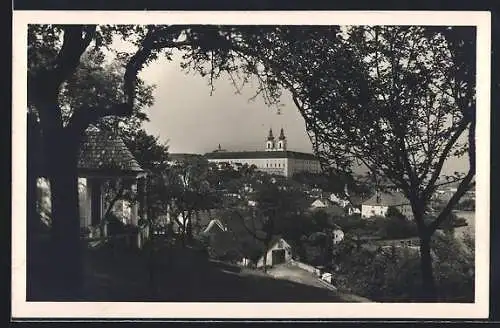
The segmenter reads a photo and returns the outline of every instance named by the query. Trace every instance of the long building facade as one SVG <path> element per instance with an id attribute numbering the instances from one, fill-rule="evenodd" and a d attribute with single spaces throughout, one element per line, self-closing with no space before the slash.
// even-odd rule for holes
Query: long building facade
<path id="1" fill-rule="evenodd" d="M 261 151 L 244 151 L 234 152 L 222 150 L 219 144 L 219 149 L 204 155 L 209 162 L 220 163 L 228 163 L 233 165 L 240 164 L 255 165 L 258 170 L 266 172 L 270 174 L 275 174 L 290 177 L 297 173 L 302 172 L 319 173 L 321 169 L 319 161 L 313 154 L 287 150 L 287 141 L 282 128 L 277 141 L 273 135 L 271 128 L 265 145 L 265 150 Z"/>

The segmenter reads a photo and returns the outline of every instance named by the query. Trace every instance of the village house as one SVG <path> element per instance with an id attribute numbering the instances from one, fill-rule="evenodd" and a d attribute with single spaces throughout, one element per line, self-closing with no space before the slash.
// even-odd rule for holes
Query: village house
<path id="1" fill-rule="evenodd" d="M 272 266 L 278 264 L 290 262 L 292 259 L 292 247 L 280 236 L 275 236 L 272 240 L 269 247 L 268 251 L 259 258 L 257 262 L 257 267 L 259 268 L 264 266 L 264 257 L 266 257 L 266 266 Z"/>
<path id="2" fill-rule="evenodd" d="M 389 207 L 394 207 L 398 209 L 407 219 L 411 219 L 413 216 L 412 209 L 409 201 L 401 192 L 396 190 L 397 191 L 386 192 L 382 192 L 378 191 L 369 199 L 362 203 L 361 210 L 361 216 L 364 218 L 368 218 L 376 216 L 386 216 Z"/>
<path id="3" fill-rule="evenodd" d="M 351 216 L 352 215 L 360 215 L 361 213 L 361 212 L 360 208 L 349 204 L 344 208 L 347 214 L 347 215 Z"/>
<path id="4" fill-rule="evenodd" d="M 119 181 L 126 189 L 139 194 L 144 194 L 146 172 L 140 166 L 121 138 L 110 131 L 99 129 L 91 125 L 86 131 L 81 141 L 78 162 L 78 189 L 80 217 L 80 225 L 83 231 L 88 231 L 88 237 L 92 237 L 97 234 L 103 234 L 107 237 L 107 224 L 101 225 L 103 218 L 109 205 L 108 193 L 112 191 L 105 186 L 106 181 Z M 38 145 L 33 151 L 38 152 L 39 168 L 37 183 L 38 195 L 37 200 L 40 218 L 45 224 L 50 225 L 51 202 L 50 197 L 50 183 L 45 174 L 42 146 Z M 139 226 L 139 218 L 146 216 L 144 197 L 139 197 L 137 202 L 124 199 L 118 199 L 109 211 L 124 224 L 135 226 Z M 138 234 L 138 246 L 140 247 L 148 232 Z"/>
<path id="5" fill-rule="evenodd" d="M 350 204 L 350 202 L 342 197 L 334 193 L 331 193 L 329 199 L 332 203 L 336 204 L 344 208 Z"/>
<path id="6" fill-rule="evenodd" d="M 340 217 L 345 215 L 346 213 L 345 209 L 343 208 L 339 205 L 330 201 L 328 198 L 317 198 L 310 206 L 309 211 L 313 212 L 320 211 L 324 212 L 330 216 L 331 217 L 336 217 L 334 216 Z"/>
<path id="7" fill-rule="evenodd" d="M 212 219 L 206 227 L 206 228 L 202 230 L 201 234 L 204 235 L 215 235 L 222 232 L 228 232 L 227 228 L 220 220 L 216 219 Z"/>
<path id="8" fill-rule="evenodd" d="M 310 206 L 311 208 L 316 209 L 322 209 L 327 208 L 333 205 L 333 204 L 329 199 L 325 198 L 318 198 L 312 202 Z"/>

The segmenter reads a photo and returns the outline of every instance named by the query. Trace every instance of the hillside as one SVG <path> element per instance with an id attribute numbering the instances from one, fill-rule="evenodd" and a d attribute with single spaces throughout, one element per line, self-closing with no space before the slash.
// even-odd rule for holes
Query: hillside
<path id="1" fill-rule="evenodd" d="M 210 260 L 202 253 L 189 248 L 175 248 L 162 251 L 156 255 L 157 260 L 149 263 L 146 257 L 138 251 L 113 250 L 112 248 L 104 248 L 97 250 L 87 250 L 86 255 L 86 292 L 85 301 L 149 301 L 172 302 L 357 302 L 361 301 L 329 289 L 285 279 L 274 278 L 262 272 Z M 43 283 L 38 284 L 34 280 L 29 295 L 29 300 L 42 300 L 46 299 Z"/>

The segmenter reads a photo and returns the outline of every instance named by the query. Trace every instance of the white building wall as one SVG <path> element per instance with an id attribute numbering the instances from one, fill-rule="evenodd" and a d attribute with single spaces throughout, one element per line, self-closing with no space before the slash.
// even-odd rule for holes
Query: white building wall
<path id="1" fill-rule="evenodd" d="M 387 212 L 388 208 L 388 206 L 380 205 L 362 205 L 361 214 L 362 217 L 382 216 L 385 216 Z"/>
<path id="2" fill-rule="evenodd" d="M 50 183 L 48 179 L 44 178 L 37 178 L 37 210 L 41 220 L 47 224 L 50 224 L 51 220 L 51 200 Z"/>
<path id="3" fill-rule="evenodd" d="M 51 198 L 50 183 L 49 179 L 40 176 L 37 180 L 37 184 L 38 194 L 37 198 L 38 206 L 38 212 L 42 221 L 47 222 L 51 222 Z M 78 180 L 78 195 L 79 203 L 80 225 L 82 227 L 90 225 L 90 185 L 87 184 L 87 179 L 79 177 Z"/>
<path id="4" fill-rule="evenodd" d="M 389 206 L 385 205 L 362 205 L 361 212 L 361 216 L 363 217 L 382 216 L 386 216 Z M 413 213 L 410 205 L 397 205 L 399 206 L 394 206 L 408 219 L 412 219 L 413 217 Z"/>
<path id="5" fill-rule="evenodd" d="M 88 179 L 83 177 L 78 177 L 78 195 L 79 203 L 80 225 L 82 227 L 86 227 L 91 225 L 91 185 Z M 51 220 L 51 202 L 50 183 L 48 179 L 44 178 L 38 178 L 37 183 L 38 192 L 37 201 L 39 205 L 38 210 L 40 216 L 43 221 L 48 222 Z M 137 225 L 138 219 L 138 204 L 129 202 L 124 200 L 118 200 L 113 207 L 113 211 L 121 217 L 124 218 L 127 223 L 131 223 Z M 101 199 L 101 213 L 103 214 L 106 209 Z"/>
<path id="6" fill-rule="evenodd" d="M 274 174 L 286 175 L 286 170 L 287 158 L 271 158 L 267 159 L 208 159 L 209 162 L 216 163 L 228 163 L 234 165 L 238 163 L 245 164 L 250 165 L 248 166 L 255 165 L 258 170 Z"/>
<path id="7" fill-rule="evenodd" d="M 234 165 L 238 163 L 251 165 L 255 165 L 258 170 L 273 174 L 277 174 L 289 177 L 296 173 L 304 171 L 309 172 L 316 173 L 320 172 L 320 166 L 318 160 L 307 160 L 282 157 L 284 158 L 265 158 L 253 159 L 249 158 L 243 159 L 208 159 L 209 162 L 216 163 L 227 163 Z"/>
<path id="8" fill-rule="evenodd" d="M 90 201 L 91 203 L 90 196 L 90 184 L 86 183 L 88 182 L 86 178 L 78 178 L 79 194 L 79 204 L 80 222 L 80 226 L 83 227 L 90 225 L 91 221 L 91 212 L 90 205 L 91 207 Z"/>
<path id="9" fill-rule="evenodd" d="M 285 262 L 287 262 L 291 260 L 292 259 L 292 255 L 290 247 L 287 247 L 283 248 L 279 247 L 279 242 L 274 245 L 274 246 L 270 248 L 266 254 L 266 264 L 267 266 L 271 266 L 273 265 L 272 260 L 272 251 L 275 250 L 280 249 L 284 249 L 285 251 Z M 264 265 L 263 255 L 258 261 L 256 266 L 259 267 L 263 267 Z"/>

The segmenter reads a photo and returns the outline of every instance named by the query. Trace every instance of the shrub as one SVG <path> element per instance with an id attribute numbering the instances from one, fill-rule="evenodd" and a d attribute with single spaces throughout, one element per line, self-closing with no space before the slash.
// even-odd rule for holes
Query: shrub
<path id="1" fill-rule="evenodd" d="M 123 223 L 117 216 L 112 213 L 109 213 L 107 219 L 106 217 L 107 227 L 107 233 L 109 236 L 113 236 L 123 234 L 134 234 L 138 233 L 138 228 L 135 226 L 128 224 Z"/>
<path id="2" fill-rule="evenodd" d="M 465 199 L 459 203 L 456 207 L 458 210 L 469 211 L 474 211 L 475 209 L 475 200 L 473 199 Z"/>
<path id="3" fill-rule="evenodd" d="M 397 207 L 391 206 L 390 206 L 387 211 L 386 216 L 388 218 L 393 218 L 406 219 L 406 218 L 400 211 Z"/>
<path id="4" fill-rule="evenodd" d="M 376 301 L 385 302 L 410 302 L 419 300 L 421 289 L 420 255 L 418 250 L 408 248 L 370 249 L 358 246 L 347 238 L 345 243 L 341 243 L 336 251 L 335 262 L 338 269 L 334 285 L 341 289 L 346 289 L 354 293 Z M 445 302 L 474 302 L 474 252 L 471 241 L 462 242 L 448 234 L 437 234 L 432 245 L 435 256 L 434 263 L 434 270 L 440 301 Z"/>
<path id="5" fill-rule="evenodd" d="M 381 225 L 381 237 L 392 239 L 406 238 L 418 236 L 418 231 L 415 222 L 406 220 L 403 215 L 403 217 L 390 217 L 383 221 Z"/>

